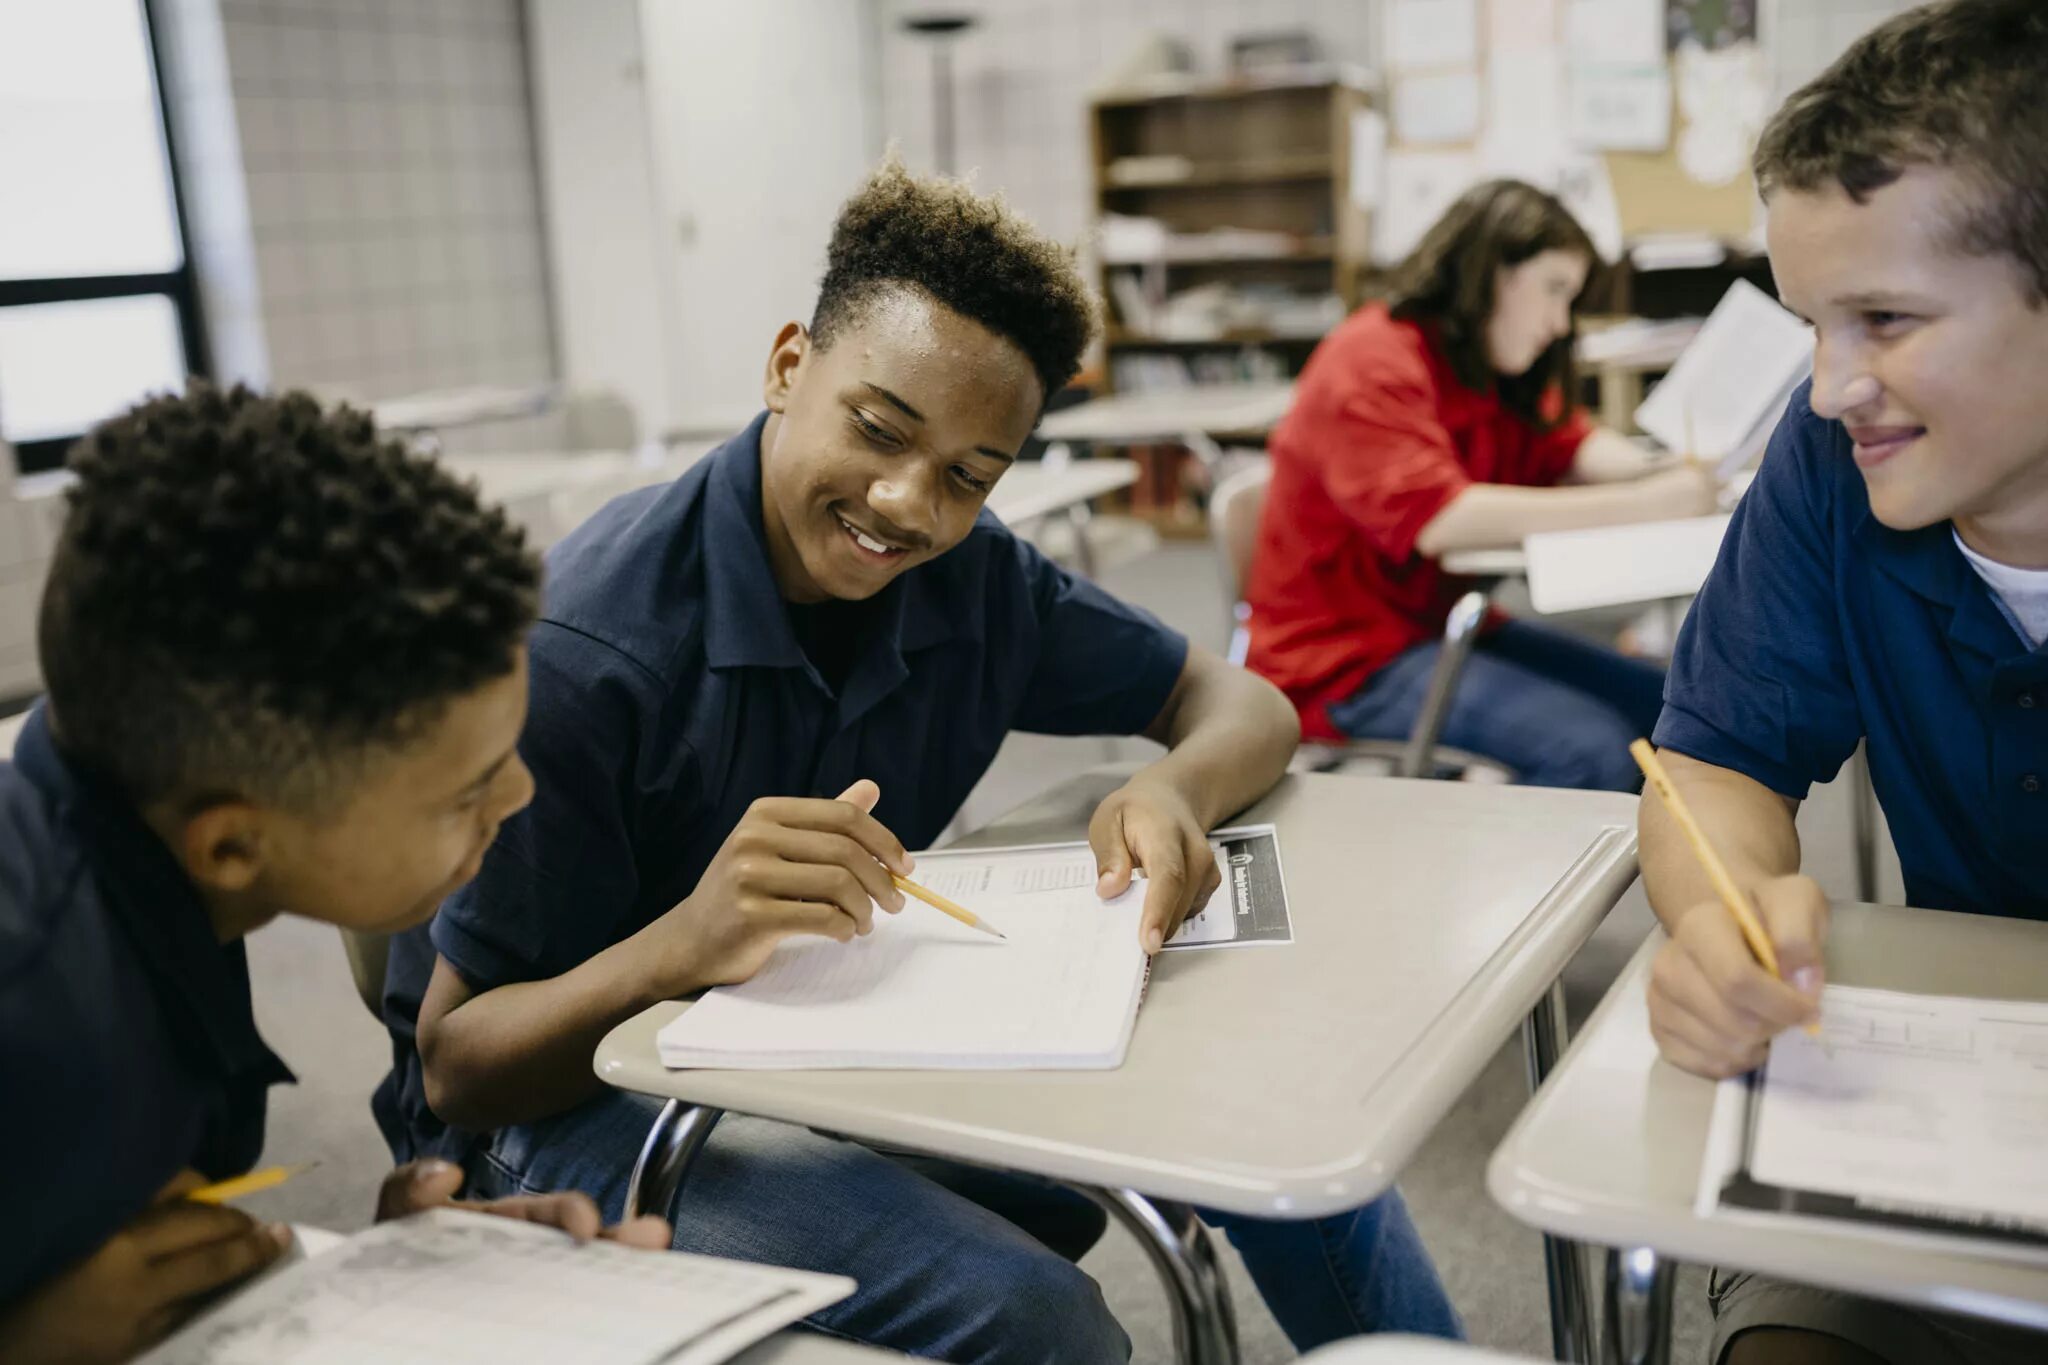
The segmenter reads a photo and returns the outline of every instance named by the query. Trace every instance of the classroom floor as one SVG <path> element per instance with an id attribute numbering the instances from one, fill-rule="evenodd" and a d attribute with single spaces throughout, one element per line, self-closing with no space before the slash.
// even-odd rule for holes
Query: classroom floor
<path id="1" fill-rule="evenodd" d="M 320 1161 L 319 1169 L 245 1205 L 259 1215 L 352 1231 L 368 1222 L 375 1186 L 390 1161 L 368 1111 L 368 1097 L 389 1062 L 388 1042 L 354 994 L 334 931 L 288 918 L 261 930 L 250 942 L 257 1016 L 270 1043 L 302 1079 L 275 1092 L 266 1161 Z M 1460 1101 L 1401 1183 L 1475 1343 L 1547 1358 L 1549 1342 L 1539 1238 L 1493 1205 L 1484 1190 L 1484 1163 L 1527 1097 L 1518 1042 L 1509 1042 Z M 1149 556 L 1104 573 L 1106 585 L 1207 645 L 1221 647 L 1225 617 L 1221 590 L 1207 545 L 1168 544 Z M 1173 1360 L 1170 1327 L 1160 1286 L 1137 1244 L 1115 1229 L 1085 1262 L 1134 1340 L 1134 1360 L 1144 1365 Z M 971 822 L 984 821 L 1078 769 L 1110 757 L 1104 741 L 1014 737 L 962 813 Z M 1636 888 L 1575 960 L 1565 978 L 1574 1022 L 1588 1013 L 1651 925 L 1650 911 Z M 1817 791 L 1801 813 L 1810 871 L 1837 898 L 1852 894 L 1846 799 L 1838 786 Z M 1225 1244 L 1247 1365 L 1267 1365 L 1295 1357 Z M 1679 1280 L 1676 1363 L 1697 1365 L 1706 1347 L 1704 1272 L 1687 1268 Z M 1887 852 L 1879 897 L 1898 898 L 1898 873 Z"/>

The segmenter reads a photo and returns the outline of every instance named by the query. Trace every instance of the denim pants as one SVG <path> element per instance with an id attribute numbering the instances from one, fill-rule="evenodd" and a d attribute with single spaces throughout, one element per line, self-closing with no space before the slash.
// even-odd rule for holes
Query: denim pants
<path id="1" fill-rule="evenodd" d="M 1503 762 L 1528 785 L 1630 791 L 1639 790 L 1640 776 L 1626 749 L 1631 739 L 1650 736 L 1662 706 L 1663 669 L 1553 629 L 1511 620 L 1479 640 L 1461 672 L 1440 737 L 1443 744 Z M 1356 694 L 1326 708 L 1331 724 L 1352 739 L 1407 739 L 1422 709 L 1442 642 L 1431 641 L 1406 650 L 1370 678 Z"/>
<path id="2" fill-rule="evenodd" d="M 1126 1361 L 1131 1347 L 1093 1280 L 1073 1263 L 1100 1236 L 1105 1216 L 1082 1196 L 1046 1182 L 924 1158 L 890 1154 L 798 1127 L 728 1113 L 697 1155 L 674 1212 L 675 1249 L 852 1276 L 860 1286 L 853 1296 L 812 1316 L 804 1325 L 827 1335 L 945 1361 L 1014 1365 Z M 1275 1316 L 1299 1349 L 1371 1330 L 1457 1336 L 1461 1327 L 1398 1194 L 1391 1193 L 1364 1209 L 1318 1221 L 1267 1221 L 1206 1214 L 1238 1247 Z M 630 1169 L 659 1107 L 644 1097 L 611 1091 L 554 1118 L 501 1131 L 469 1161 L 469 1193 L 478 1198 L 567 1189 L 584 1189 L 612 1222 L 621 1216 Z"/>

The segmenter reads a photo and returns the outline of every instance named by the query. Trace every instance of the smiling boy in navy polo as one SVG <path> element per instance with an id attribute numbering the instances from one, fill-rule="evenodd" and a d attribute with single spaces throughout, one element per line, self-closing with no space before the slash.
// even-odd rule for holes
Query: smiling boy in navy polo
<path id="1" fill-rule="evenodd" d="M 1655 738 L 1701 824 L 1762 913 L 1788 982 L 1759 969 L 1659 803 L 1642 807 L 1642 860 L 1649 897 L 1673 938 L 1658 958 L 1649 1000 L 1652 1029 L 1666 1059 L 1705 1076 L 1734 1075 L 1759 1064 L 1773 1035 L 1812 1016 L 1823 973 L 1828 904 L 1801 866 L 1793 813 L 1813 782 L 1831 779 L 1861 741 L 1901 861 L 1909 905 L 2048 920 L 2048 416 L 2048 50 L 2048 11 L 2034 0 L 1965 0 L 1916 9 L 1872 31 L 1778 112 L 1755 154 L 1782 297 L 1816 326 L 1814 380 L 1794 398 L 1679 641 Z M 1770 1280 L 1723 1274 L 1715 1301 L 1720 1362 L 2015 1362 L 2048 1358 L 2048 1339 Z"/>
<path id="2" fill-rule="evenodd" d="M 1073 375 L 1094 322 L 1070 256 L 992 201 L 887 166 L 841 212 L 812 325 L 786 324 L 767 356 L 764 414 L 679 481 L 616 501 L 552 552 L 550 598 L 532 642 L 533 711 L 523 749 L 539 788 L 533 808 L 506 824 L 475 885 L 443 907 L 428 943 L 401 944 L 389 984 L 400 1062 L 378 1106 L 396 1150 L 459 1153 L 485 1189 L 584 1189 L 615 1211 L 654 1109 L 597 1082 L 588 1060 L 605 1031 L 652 1002 L 750 976 L 789 934 L 850 938 L 904 903 L 887 876 L 938 835 L 1012 732 L 1149 735 L 1168 751 L 1101 804 L 1089 829 L 1107 895 L 1145 869 L 1144 942 L 1153 950 L 1215 885 L 1204 830 L 1262 794 L 1281 774 L 1298 738 L 1293 711 L 1278 691 L 1050 563 L 982 508 L 1054 393 Z M 1095 1285 L 1071 1264 L 1102 1228 L 1095 1210 L 1038 1182 L 890 1155 L 787 1125 L 727 1116 L 702 1152 L 678 1211 L 677 1247 L 838 1271 L 859 1280 L 858 1294 L 811 1320 L 816 1329 L 951 1361 L 1108 1360 L 1129 1352 Z M 1397 1198 L 1337 1221 L 1231 1227 L 1283 1324 L 1303 1345 L 1382 1326 L 1450 1333 L 1457 1322 Z"/>
<path id="3" fill-rule="evenodd" d="M 42 605 L 38 643 L 49 700 L 26 720 L 12 765 L 0 764 L 0 1161 L 8 1176 L 6 1237 L 0 1240 L 0 1360 L 88 1365 L 128 1359 L 286 1247 L 288 1231 L 179 1197 L 190 1188 L 247 1170 L 262 1150 L 268 1087 L 293 1078 L 255 1031 L 242 936 L 283 911 L 352 929 L 386 932 L 417 923 L 474 871 L 500 820 L 524 803 L 531 786 L 514 747 L 526 709 L 522 640 L 536 609 L 538 567 L 515 529 L 430 463 L 378 439 L 361 413 L 326 414 L 303 393 L 276 399 L 195 384 L 188 396 L 155 399 L 95 430 L 71 455 L 76 480 Z M 417 1165 L 386 1180 L 380 1216 L 448 1201 L 461 1173 Z M 598 1214 L 581 1195 L 496 1207 L 592 1235 Z M 650 1223 L 613 1235 L 665 1245 L 667 1228 Z"/>

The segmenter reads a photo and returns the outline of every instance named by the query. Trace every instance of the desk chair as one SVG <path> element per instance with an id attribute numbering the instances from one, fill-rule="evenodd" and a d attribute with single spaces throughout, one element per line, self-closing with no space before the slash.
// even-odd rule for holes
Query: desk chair
<path id="1" fill-rule="evenodd" d="M 1304 742 L 1295 763 L 1316 772 L 1346 771 L 1504 783 L 1515 780 L 1512 771 L 1498 762 L 1437 743 L 1459 672 L 1472 646 L 1488 600 L 1483 592 L 1475 591 L 1462 597 L 1451 613 L 1444 645 L 1422 714 L 1408 740 L 1349 740 L 1338 743 Z M 1232 603 L 1232 630 L 1227 657 L 1242 666 L 1248 652 L 1250 610 L 1242 595 L 1255 547 L 1257 528 L 1271 474 L 1270 463 L 1261 462 L 1225 477 L 1212 491 L 1209 510 L 1211 531 L 1227 600 Z"/>

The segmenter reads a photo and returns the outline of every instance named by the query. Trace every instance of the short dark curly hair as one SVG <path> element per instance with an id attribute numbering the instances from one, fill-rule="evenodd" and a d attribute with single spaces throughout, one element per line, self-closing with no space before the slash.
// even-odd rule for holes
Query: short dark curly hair
<path id="1" fill-rule="evenodd" d="M 844 205 L 835 223 L 811 330 L 815 344 L 828 349 L 841 328 L 859 320 L 867 304 L 892 286 L 910 286 L 1014 343 L 1031 362 L 1047 400 L 1075 375 L 1095 327 L 1096 309 L 1071 252 L 1010 211 L 998 197 L 979 195 L 961 181 L 913 176 L 892 155 Z"/>
<path id="2" fill-rule="evenodd" d="M 404 742 L 455 698 L 509 672 L 539 604 L 540 563 L 500 508 L 481 506 L 473 487 L 376 432 L 368 415 L 296 392 L 273 397 L 194 381 L 183 396 L 158 396 L 99 426 L 73 447 L 68 463 L 76 478 L 40 612 L 39 649 L 56 737 L 71 761 L 111 779 L 134 803 L 243 797 L 302 811 L 328 808 L 376 748 Z"/>
<path id="3" fill-rule="evenodd" d="M 1833 183 L 1859 203 L 1915 166 L 1951 167 L 1962 176 L 1971 193 L 1951 209 L 1953 242 L 1967 253 L 2009 255 L 2026 273 L 2033 303 L 2048 302 L 2048 96 L 2048 6 L 2037 0 L 1953 0 L 1909 10 L 1874 28 L 1852 44 L 1832 66 L 1789 97 L 1760 135 L 1752 167 L 1765 198 L 1781 188 L 1805 192 Z"/>

